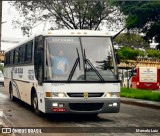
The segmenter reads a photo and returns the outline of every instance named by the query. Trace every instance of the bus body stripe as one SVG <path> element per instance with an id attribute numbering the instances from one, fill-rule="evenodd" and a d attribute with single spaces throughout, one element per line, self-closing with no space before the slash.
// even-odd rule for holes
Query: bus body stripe
<path id="1" fill-rule="evenodd" d="M 20 100 L 21 98 L 19 90 L 17 83 L 13 80 L 11 81 L 13 86 L 14 86 L 17 93 L 17 96 Z"/>

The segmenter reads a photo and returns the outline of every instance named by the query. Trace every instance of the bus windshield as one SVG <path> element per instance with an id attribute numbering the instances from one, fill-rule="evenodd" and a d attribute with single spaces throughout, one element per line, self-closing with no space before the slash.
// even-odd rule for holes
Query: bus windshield
<path id="1" fill-rule="evenodd" d="M 45 40 L 45 80 L 47 80 L 60 81 L 58 80 L 68 81 L 70 75 L 72 75 L 71 80 L 72 81 L 101 81 L 102 79 L 105 81 L 112 81 L 116 80 L 116 65 L 113 53 L 113 49 L 110 37 L 46 37 Z"/>

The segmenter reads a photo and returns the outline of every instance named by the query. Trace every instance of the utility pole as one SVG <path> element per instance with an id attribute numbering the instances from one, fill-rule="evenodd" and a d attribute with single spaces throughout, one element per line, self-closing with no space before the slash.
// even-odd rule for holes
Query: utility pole
<path id="1" fill-rule="evenodd" d="M 4 62 L 4 51 L 1 51 L 1 33 L 2 19 L 2 0 L 0 0 L 0 62 Z"/>
<path id="2" fill-rule="evenodd" d="M 0 0 L 0 52 L 1 50 L 1 32 L 2 20 L 2 0 Z"/>

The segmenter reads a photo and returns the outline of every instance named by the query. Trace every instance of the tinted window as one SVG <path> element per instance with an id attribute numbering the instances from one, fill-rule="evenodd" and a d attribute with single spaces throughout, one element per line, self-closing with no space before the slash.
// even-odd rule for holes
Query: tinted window
<path id="1" fill-rule="evenodd" d="M 28 42 L 30 43 L 26 44 L 26 48 L 25 52 L 26 50 L 25 55 L 25 61 L 30 62 L 32 61 L 32 49 L 33 45 L 32 47 L 33 42 Z"/>
<path id="2" fill-rule="evenodd" d="M 5 63 L 6 65 L 10 64 L 10 53 L 9 52 L 5 54 Z"/>
<path id="3" fill-rule="evenodd" d="M 36 37 L 35 41 L 34 54 L 34 65 L 35 75 L 38 81 L 38 84 L 41 85 L 42 85 L 43 73 L 44 60 L 42 59 L 44 58 L 43 55 L 44 57 L 43 52 L 44 54 L 43 49 L 44 43 L 43 45 L 44 41 L 43 36 L 38 36 L 40 37 Z"/>
<path id="4" fill-rule="evenodd" d="M 14 56 L 13 61 L 14 59 L 14 64 L 17 64 L 18 62 L 18 48 L 14 50 Z"/>
<path id="5" fill-rule="evenodd" d="M 25 48 L 25 46 L 23 46 L 19 48 L 19 55 L 18 62 L 23 63 L 24 61 Z"/>
<path id="6" fill-rule="evenodd" d="M 10 64 L 13 64 L 13 51 L 11 51 L 10 54 Z"/>

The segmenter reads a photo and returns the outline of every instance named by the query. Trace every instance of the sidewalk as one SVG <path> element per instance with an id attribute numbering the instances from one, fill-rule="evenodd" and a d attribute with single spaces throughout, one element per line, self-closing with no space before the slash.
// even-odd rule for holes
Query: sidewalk
<path id="1" fill-rule="evenodd" d="M 5 124 L 4 120 L 4 116 L 3 109 L 0 109 L 0 136 L 16 136 L 13 134 L 4 134 L 1 132 L 3 127 L 9 127 Z"/>
<path id="2" fill-rule="evenodd" d="M 149 101 L 145 100 L 137 99 L 129 98 L 121 97 L 121 103 L 129 104 L 133 105 L 146 107 L 155 109 L 159 109 L 160 111 L 160 102 Z"/>

